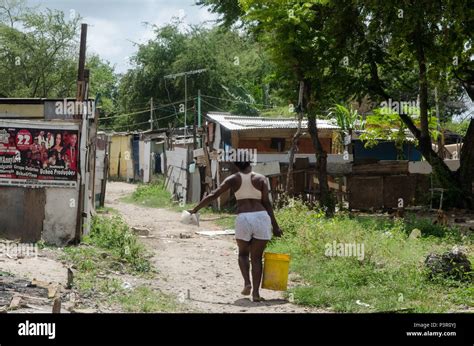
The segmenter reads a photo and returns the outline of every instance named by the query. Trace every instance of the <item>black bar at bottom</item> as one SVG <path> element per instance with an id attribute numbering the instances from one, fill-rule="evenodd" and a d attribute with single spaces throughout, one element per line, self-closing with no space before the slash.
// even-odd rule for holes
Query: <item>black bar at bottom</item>
<path id="1" fill-rule="evenodd" d="M 0 314 L 0 345 L 19 344 L 63 344 L 131 344 L 135 345 L 147 343 L 160 344 L 270 344 L 385 345 L 473 345 L 474 314 L 468 314 L 61 314 L 57 315 L 35 314 Z M 36 325 L 35 323 L 54 323 L 54 339 L 48 325 Z M 42 331 L 47 336 L 19 335 L 19 333 L 33 334 Z"/>

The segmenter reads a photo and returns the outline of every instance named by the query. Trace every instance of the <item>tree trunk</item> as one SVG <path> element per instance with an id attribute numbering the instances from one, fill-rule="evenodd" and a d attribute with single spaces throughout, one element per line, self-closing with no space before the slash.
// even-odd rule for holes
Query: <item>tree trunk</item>
<path id="1" fill-rule="evenodd" d="M 472 192 L 472 184 L 474 177 L 474 118 L 471 118 L 469 126 L 465 136 L 463 140 L 463 145 L 461 150 L 460 159 L 460 167 L 456 173 L 458 179 L 465 196 L 468 207 L 473 208 L 474 204 Z"/>
<path id="2" fill-rule="evenodd" d="M 303 102 L 304 82 L 300 81 L 299 97 L 298 104 L 298 121 L 297 130 L 294 135 L 292 139 L 292 144 L 289 155 L 289 163 L 286 182 L 286 189 L 289 195 L 293 195 L 294 187 L 293 181 L 294 182 L 293 172 L 294 156 L 297 144 L 298 139 L 302 136 L 301 125 L 304 112 L 303 107 Z"/>
<path id="3" fill-rule="evenodd" d="M 310 84 L 306 82 L 304 102 L 307 102 L 306 105 L 308 121 L 308 130 L 310 134 L 316 158 L 316 169 L 318 176 L 320 191 L 320 205 L 325 208 L 326 217 L 334 215 L 335 209 L 335 204 L 330 193 L 329 189 L 327 173 L 327 154 L 324 150 L 320 141 L 316 116 L 313 107 L 314 103 L 312 101 Z"/>
<path id="4" fill-rule="evenodd" d="M 465 207 L 470 207 L 468 199 L 470 194 L 466 195 L 466 191 L 462 189 L 460 182 L 456 179 L 455 175 L 449 168 L 444 161 L 432 148 L 432 143 L 429 130 L 428 113 L 428 88 L 426 60 L 422 38 L 421 24 L 419 21 L 414 35 L 414 39 L 419 70 L 419 87 L 420 109 L 420 130 L 416 129 L 416 126 L 412 123 L 408 126 L 411 131 L 415 128 L 414 134 L 419 143 L 418 146 L 425 159 L 429 162 L 439 181 L 443 188 L 448 190 L 446 194 L 449 201 L 457 201 L 458 206 Z M 460 195 L 464 198 L 459 199 Z M 406 116 L 405 120 L 410 117 Z"/>
<path id="5" fill-rule="evenodd" d="M 327 154 L 322 147 L 321 143 L 319 139 L 316 117 L 317 116 L 308 114 L 308 129 L 311 136 L 313 146 L 315 150 L 316 156 L 316 168 L 318 175 L 319 184 L 320 190 L 320 202 L 321 206 L 325 207 L 325 211 L 327 216 L 332 216 L 334 213 L 334 204 L 331 198 L 328 184 L 327 171 Z"/>
<path id="6" fill-rule="evenodd" d="M 474 177 L 474 127 L 472 118 L 466 135 L 463 142 L 463 149 L 461 153 L 461 166 L 457 172 L 453 173 L 445 163 L 432 148 L 431 142 L 426 141 L 426 133 L 422 136 L 422 131 L 416 127 L 413 121 L 407 114 L 399 113 L 400 118 L 418 141 L 418 148 L 425 159 L 429 162 L 440 181 L 442 187 L 450 191 L 458 207 L 463 208 L 474 208 L 474 199 L 472 193 L 472 181 Z M 371 80 L 373 84 L 372 90 L 388 102 L 391 97 L 386 91 L 378 74 L 377 63 L 371 58 L 368 64 L 370 64 Z M 455 75 L 461 82 L 469 96 L 474 102 L 474 72 L 468 71 L 469 77 L 462 79 L 455 71 Z M 423 51 L 417 51 L 418 59 L 422 58 L 424 69 L 423 75 L 420 70 L 420 77 L 426 78 L 426 64 L 424 61 L 424 56 L 420 56 Z M 424 83 L 420 83 L 420 94 L 423 88 L 427 88 L 427 84 L 423 82 Z M 417 45 L 422 45 L 419 35 Z M 423 108 L 427 105 L 423 99 Z M 422 107 L 420 95 L 420 109 Z M 461 72 L 466 73 L 465 69 Z M 426 130 L 426 121 L 424 129 Z"/>
<path id="7" fill-rule="evenodd" d="M 432 148 L 431 139 L 429 131 L 428 114 L 428 85 L 426 73 L 426 65 L 424 49 L 423 44 L 421 37 L 421 26 L 419 21 L 417 27 L 415 34 L 415 38 L 416 52 L 418 62 L 419 72 L 419 93 L 420 115 L 420 134 L 419 139 L 420 147 L 421 145 L 430 156 L 432 154 L 426 150 L 428 148 Z"/>

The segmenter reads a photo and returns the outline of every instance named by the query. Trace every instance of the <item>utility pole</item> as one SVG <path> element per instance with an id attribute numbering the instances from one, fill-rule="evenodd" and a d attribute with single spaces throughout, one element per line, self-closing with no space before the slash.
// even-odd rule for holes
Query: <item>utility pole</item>
<path id="1" fill-rule="evenodd" d="M 193 106 L 194 113 L 193 120 L 193 149 L 197 149 L 197 138 L 196 134 L 197 122 L 196 112 L 196 108 L 197 107 Z"/>
<path id="2" fill-rule="evenodd" d="M 198 127 L 200 128 L 202 124 L 201 121 L 201 91 L 202 90 L 198 89 L 198 97 L 197 102 L 198 120 Z"/>
<path id="3" fill-rule="evenodd" d="M 184 77 L 185 89 L 185 93 L 184 110 L 184 116 L 185 114 L 184 121 L 184 136 L 185 142 L 186 144 L 187 126 L 187 74 L 185 73 Z"/>
<path id="4" fill-rule="evenodd" d="M 202 90 L 198 89 L 197 107 L 198 119 L 198 129 L 201 129 L 202 124 L 201 105 L 201 91 Z M 199 147 L 202 147 L 202 134 L 199 140 Z"/>
<path id="5" fill-rule="evenodd" d="M 150 100 L 150 121 L 149 119 L 150 125 L 150 129 L 152 132 L 153 128 L 153 97 L 151 97 Z"/>
<path id="6" fill-rule="evenodd" d="M 187 124 L 187 76 L 190 75 L 202 73 L 207 71 L 207 69 L 198 69 L 200 70 L 195 70 L 183 72 L 175 74 L 172 74 L 164 76 L 165 79 L 169 79 L 172 78 L 174 79 L 178 77 L 184 76 L 185 91 L 184 112 L 185 117 L 184 121 L 184 125 L 185 129 L 184 131 L 185 137 L 187 132 L 186 128 Z"/>

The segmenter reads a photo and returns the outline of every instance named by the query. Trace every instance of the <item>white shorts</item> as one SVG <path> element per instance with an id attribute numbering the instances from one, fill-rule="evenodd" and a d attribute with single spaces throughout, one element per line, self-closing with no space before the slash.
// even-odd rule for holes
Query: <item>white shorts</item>
<path id="1" fill-rule="evenodd" d="M 262 240 L 270 240 L 272 237 L 272 228 L 271 219 L 267 212 L 268 211 L 259 211 L 257 212 L 247 212 L 238 214 L 235 224 L 235 238 L 246 241 L 250 241 L 252 238 Z"/>

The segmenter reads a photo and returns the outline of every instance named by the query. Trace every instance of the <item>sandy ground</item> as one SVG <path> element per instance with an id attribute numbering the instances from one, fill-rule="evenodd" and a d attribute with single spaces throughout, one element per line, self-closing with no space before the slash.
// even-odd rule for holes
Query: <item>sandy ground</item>
<path id="1" fill-rule="evenodd" d="M 120 198 L 131 194 L 137 186 L 119 182 L 109 182 L 107 185 L 106 206 L 118 210 L 130 227 L 143 227 L 150 230 L 150 236 L 140 238 L 153 254 L 152 261 L 158 273 L 154 286 L 166 293 L 174 294 L 192 310 L 198 312 L 227 313 L 237 313 L 324 312 L 324 311 L 297 306 L 288 302 L 284 297 L 282 293 L 268 290 L 261 290 L 261 295 L 267 300 L 262 303 L 255 303 L 240 294 L 243 284 L 237 261 L 236 246 L 233 235 L 216 236 L 212 237 L 196 234 L 197 230 L 219 230 L 220 228 L 208 221 L 201 222 L 200 227 L 180 224 L 180 213 L 166 209 L 148 208 L 121 202 Z M 296 283 L 290 280 L 289 287 Z"/>

